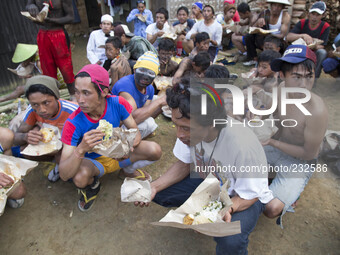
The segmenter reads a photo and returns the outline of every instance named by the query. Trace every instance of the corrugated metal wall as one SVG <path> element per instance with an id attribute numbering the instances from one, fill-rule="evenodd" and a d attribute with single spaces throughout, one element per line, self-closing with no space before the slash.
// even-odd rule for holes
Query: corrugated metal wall
<path id="1" fill-rule="evenodd" d="M 13 64 L 11 60 L 17 43 L 28 43 L 35 44 L 38 31 L 38 26 L 21 15 L 19 12 L 25 10 L 25 6 L 28 0 L 1 0 L 0 7 L 0 33 L 1 37 L 0 42 L 0 94 L 8 92 L 24 82 L 24 79 L 21 79 L 7 70 L 7 67 L 16 68 L 17 64 Z"/>

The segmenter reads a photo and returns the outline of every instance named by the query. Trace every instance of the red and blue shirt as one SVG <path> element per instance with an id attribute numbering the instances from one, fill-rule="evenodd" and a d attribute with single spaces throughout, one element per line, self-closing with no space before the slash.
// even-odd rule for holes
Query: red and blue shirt
<path id="1" fill-rule="evenodd" d="M 85 133 L 98 127 L 100 118 L 110 122 L 114 128 L 119 126 L 121 121 L 123 121 L 129 117 L 132 110 L 132 106 L 123 98 L 119 96 L 107 96 L 105 109 L 101 117 L 97 120 L 92 119 L 87 113 L 82 112 L 79 107 L 72 115 L 71 114 L 65 123 L 62 133 L 61 141 L 67 145 L 76 146 L 80 144 Z M 95 159 L 102 155 L 93 152 L 91 153 L 86 153 L 84 156 Z"/>

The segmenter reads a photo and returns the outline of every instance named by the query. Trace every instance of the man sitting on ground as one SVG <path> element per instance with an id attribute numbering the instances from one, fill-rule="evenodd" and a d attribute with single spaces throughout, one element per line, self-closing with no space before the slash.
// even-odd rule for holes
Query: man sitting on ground
<path id="1" fill-rule="evenodd" d="M 317 165 L 317 159 L 321 143 L 322 143 L 328 124 L 328 112 L 322 98 L 311 92 L 309 101 L 299 105 L 289 104 L 285 112 L 280 106 L 273 118 L 280 120 L 275 123 L 282 123 L 283 120 L 290 120 L 288 127 L 278 126 L 279 130 L 274 137 L 263 143 L 269 165 L 276 167 L 291 169 L 297 165 L 300 171 L 294 172 L 277 172 L 275 177 L 269 188 L 271 189 L 275 198 L 266 205 L 265 215 L 271 218 L 280 216 L 281 225 L 282 227 L 282 216 L 288 211 L 293 212 L 293 205 L 298 199 L 308 182 L 312 174 L 320 165 Z M 290 45 L 286 50 L 283 57 L 275 60 L 271 62 L 271 69 L 276 72 L 280 72 L 280 76 L 284 81 L 279 88 L 279 95 L 282 88 L 302 88 L 310 91 L 314 85 L 315 74 L 316 56 L 307 46 L 301 45 Z M 304 99 L 305 95 L 300 92 L 287 93 L 287 100 L 296 99 L 294 100 Z M 301 110 L 301 106 L 307 111 L 311 115 L 306 115 Z M 281 97 L 279 97 L 278 104 L 281 105 Z M 303 171 L 300 170 L 303 165 Z"/>
<path id="2" fill-rule="evenodd" d="M 162 7 L 156 11 L 156 22 L 152 24 L 149 25 L 146 29 L 147 39 L 157 50 L 159 42 L 162 36 L 167 33 L 170 33 L 170 27 L 168 23 L 168 20 L 169 16 L 168 11 L 164 8 Z"/>
<path id="3" fill-rule="evenodd" d="M 152 52 L 147 52 L 138 59 L 134 67 L 134 74 L 124 77 L 117 82 L 113 88 L 112 93 L 115 95 L 123 97 L 132 107 L 132 112 L 131 114 L 138 125 L 142 138 L 145 138 L 154 132 L 158 126 L 155 122 L 154 118 L 158 116 L 162 112 L 161 107 L 166 105 L 165 96 L 159 98 L 155 100 L 152 100 L 154 95 L 154 88 L 152 83 L 159 71 L 159 61 L 157 55 Z"/>
<path id="4" fill-rule="evenodd" d="M 266 30 L 277 30 L 276 32 L 272 32 L 271 34 L 281 39 L 285 38 L 289 30 L 290 16 L 287 11 L 284 11 L 285 5 L 291 5 L 288 0 L 267 0 L 268 3 L 270 3 L 270 9 L 265 10 L 260 14 L 258 19 L 253 26 L 256 27 L 262 28 Z M 256 63 L 257 55 L 256 48 L 263 49 L 264 35 L 258 33 L 256 34 L 247 34 L 245 37 L 245 42 L 247 50 L 247 60 L 243 64 L 247 66 L 255 65 Z"/>
<path id="5" fill-rule="evenodd" d="M 77 104 L 60 98 L 59 89 L 60 83 L 56 80 L 48 76 L 38 75 L 27 80 L 25 87 L 25 94 L 30 104 L 25 113 L 23 120 L 15 134 L 14 143 L 16 147 L 12 147 L 13 155 L 18 157 L 22 157 L 20 152 L 29 144 L 36 145 L 43 140 L 43 135 L 40 130 L 42 125 L 44 123 L 58 127 L 59 131 L 61 132 L 68 117 L 78 108 Z M 51 170 L 48 176 L 49 181 L 54 182 L 59 179 L 59 170 L 58 172 L 60 157 L 60 151 L 52 155 L 47 155 L 52 157 L 56 164 L 55 168 Z M 38 157 L 34 157 L 34 160 L 46 160 L 46 156 L 40 156 Z"/>
<path id="6" fill-rule="evenodd" d="M 187 33 L 186 38 L 187 41 L 183 44 L 184 49 L 188 54 L 192 50 L 194 45 L 193 41 L 197 33 L 206 32 L 208 33 L 210 40 L 210 50 L 214 51 L 216 55 L 218 51 L 218 47 L 221 45 L 222 37 L 222 26 L 214 19 L 215 12 L 213 7 L 209 5 L 205 5 L 203 9 L 203 12 L 204 20 L 201 21 L 195 24 L 191 30 Z"/>
<path id="7" fill-rule="evenodd" d="M 109 61 L 110 60 L 111 61 L 111 65 L 109 70 L 109 74 L 111 78 L 111 84 L 109 90 L 111 91 L 113 86 L 117 81 L 123 77 L 131 74 L 131 69 L 128 61 L 125 56 L 121 54 L 121 50 L 123 46 L 120 37 L 116 36 L 112 37 L 110 37 L 106 40 L 105 47 L 105 53 Z"/>
<path id="8" fill-rule="evenodd" d="M 77 73 L 75 83 L 76 97 L 79 107 L 68 119 L 65 124 L 62 135 L 63 147 L 60 164 L 60 176 L 62 180 L 67 181 L 71 179 L 76 186 L 81 189 L 81 196 L 78 202 L 78 208 L 82 211 L 88 211 L 91 207 L 101 187 L 99 180 L 104 174 L 110 173 L 122 168 L 125 176 L 141 179 L 150 179 L 150 175 L 144 171 L 137 169 L 152 163 L 161 157 L 161 148 L 156 142 L 141 141 L 140 133 L 138 132 L 133 145 L 133 149 L 127 157 L 119 161 L 91 152 L 94 146 L 101 143 L 104 135 L 102 131 L 98 130 L 99 121 L 103 119 L 112 124 L 113 128 L 119 127 L 121 122 L 129 129 L 138 127 L 136 123 L 131 115 L 132 107 L 124 98 L 116 96 L 109 96 L 109 76 L 106 70 L 102 67 L 98 65 L 86 65 Z"/>
<path id="9" fill-rule="evenodd" d="M 166 76 L 170 76 L 172 77 L 174 75 L 178 68 L 178 63 L 172 60 L 171 59 L 172 56 L 175 49 L 175 45 L 172 39 L 164 38 L 160 41 L 158 49 L 160 65 L 160 74 Z"/>
<path id="10" fill-rule="evenodd" d="M 230 185 L 228 192 L 233 203 L 232 207 L 227 211 L 223 218 L 226 222 L 241 221 L 241 233 L 236 235 L 213 238 L 216 242 L 216 254 L 220 255 L 231 254 L 247 254 L 248 238 L 265 206 L 273 197 L 268 185 L 267 173 L 258 174 L 255 179 L 239 173 L 240 168 L 266 165 L 266 159 L 262 146 L 250 129 L 240 126 L 213 125 L 214 119 L 226 119 L 226 112 L 224 106 L 219 104 L 215 105 L 211 98 L 207 96 L 207 115 L 201 115 L 201 96 L 200 89 L 181 84 L 167 91 L 167 101 L 172 110 L 172 120 L 177 128 L 177 140 L 173 152 L 178 160 L 160 177 L 151 184 L 151 197 L 155 203 L 168 207 L 177 207 L 182 205 L 190 196 L 202 181 L 210 169 L 224 168 L 224 166 L 235 166 L 237 172 L 215 172 L 216 177 L 222 184 L 229 180 Z M 190 163 L 194 163 L 195 169 L 202 169 L 202 171 L 190 172 Z M 134 203 L 141 206 L 148 205 L 144 203 Z M 214 86 L 214 82 L 207 82 L 210 86 Z"/>
<path id="11" fill-rule="evenodd" d="M 145 53 L 145 52 L 150 51 L 155 52 L 153 53 L 158 54 L 157 51 L 149 41 L 143 37 L 137 36 L 130 32 L 129 28 L 126 25 L 123 24 L 115 26 L 114 31 L 114 35 L 120 37 L 122 41 L 123 46 L 122 53 L 125 55 L 129 62 L 132 71 L 134 65 L 135 65 L 137 59 Z"/>
<path id="12" fill-rule="evenodd" d="M 105 50 L 104 48 L 98 46 L 102 46 L 105 45 L 105 41 L 109 36 L 113 36 L 112 28 L 113 20 L 112 16 L 106 14 L 101 17 L 101 22 L 100 27 L 101 29 L 91 32 L 88 42 L 87 47 L 87 57 L 91 64 L 97 64 L 103 66 L 105 61 L 107 60 L 107 58 L 105 54 Z"/>
<path id="13" fill-rule="evenodd" d="M 313 44 L 313 41 L 315 38 L 323 41 L 323 43 L 317 45 L 314 51 L 317 57 L 317 61 L 315 71 L 315 77 L 319 78 L 321 73 L 322 63 L 327 57 L 327 52 L 324 48 L 328 42 L 328 38 L 330 30 L 330 26 L 327 22 L 320 20 L 325 16 L 326 8 L 326 4 L 321 1 L 314 3 L 309 11 L 308 19 L 304 19 L 300 20 L 288 34 L 287 39 L 288 42 L 292 42 L 300 38 L 301 38 L 305 41 L 307 45 Z"/>

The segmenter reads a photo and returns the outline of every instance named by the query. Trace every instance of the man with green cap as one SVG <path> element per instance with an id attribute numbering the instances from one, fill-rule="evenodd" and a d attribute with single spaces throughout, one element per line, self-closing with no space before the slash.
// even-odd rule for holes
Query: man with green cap
<path id="1" fill-rule="evenodd" d="M 150 51 L 149 51 L 140 56 L 134 66 L 134 74 L 126 76 L 117 81 L 113 87 L 112 92 L 114 95 L 121 96 L 127 100 L 133 108 L 132 115 L 138 125 L 142 138 L 144 138 L 151 134 L 158 127 L 154 119 L 156 117 L 162 112 L 161 107 L 167 104 L 164 96 L 152 101 L 154 94 L 154 90 L 152 83 L 159 71 L 159 60 L 156 54 Z"/>
<path id="2" fill-rule="evenodd" d="M 20 151 L 29 144 L 36 145 L 43 139 L 43 135 L 40 131 L 42 123 L 46 123 L 58 127 L 61 132 L 65 122 L 69 116 L 71 114 L 78 108 L 78 104 L 66 100 L 60 99 L 59 88 L 58 89 L 59 83 L 56 79 L 43 75 L 38 75 L 27 80 L 25 87 L 25 95 L 29 101 L 30 104 L 25 113 L 23 120 L 18 129 L 15 133 L 14 144 L 17 147 L 13 147 L 12 150 L 14 156 L 21 156 Z M 48 179 L 53 182 L 59 179 L 58 169 L 58 165 L 60 157 L 59 151 L 56 155 L 53 155 L 57 165 L 51 172 Z"/>

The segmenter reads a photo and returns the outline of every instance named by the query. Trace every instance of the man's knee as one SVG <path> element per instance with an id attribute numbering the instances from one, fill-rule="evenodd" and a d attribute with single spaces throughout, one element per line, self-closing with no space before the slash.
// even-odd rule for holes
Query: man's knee
<path id="1" fill-rule="evenodd" d="M 20 183 L 20 184 L 13 192 L 9 197 L 11 199 L 19 199 L 24 198 L 27 192 L 26 193 L 26 188 L 23 182 Z"/>
<path id="2" fill-rule="evenodd" d="M 161 158 L 162 152 L 160 145 L 154 142 L 149 142 L 150 144 L 148 146 L 148 160 L 153 161 L 159 160 Z"/>
<path id="3" fill-rule="evenodd" d="M 215 237 L 214 239 L 217 244 L 216 247 L 216 254 L 219 255 L 226 255 L 231 254 L 229 255 L 240 254 L 246 254 L 247 249 L 248 245 L 248 235 L 244 234 L 240 234 L 224 237 Z"/>
<path id="4" fill-rule="evenodd" d="M 89 167 L 85 166 L 81 166 L 81 167 L 77 174 L 72 178 L 75 185 L 79 188 L 84 188 L 88 185 L 90 180 L 93 176 L 91 176 Z"/>
<path id="5" fill-rule="evenodd" d="M 264 212 L 265 216 L 267 216 L 269 218 L 275 218 L 281 214 L 284 207 L 284 204 L 280 201 L 275 201 L 278 199 L 275 199 L 267 204 L 266 204 Z"/>

